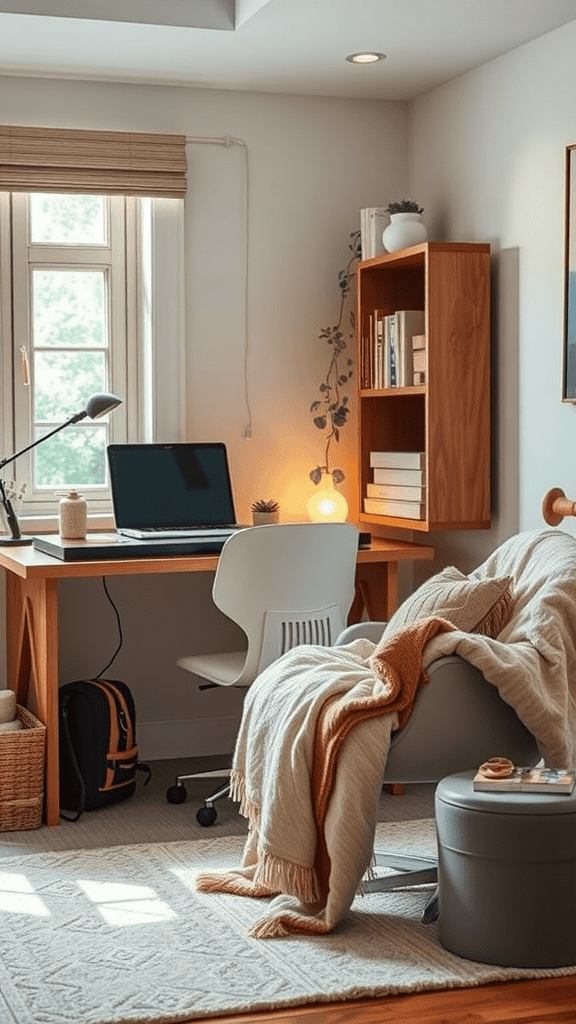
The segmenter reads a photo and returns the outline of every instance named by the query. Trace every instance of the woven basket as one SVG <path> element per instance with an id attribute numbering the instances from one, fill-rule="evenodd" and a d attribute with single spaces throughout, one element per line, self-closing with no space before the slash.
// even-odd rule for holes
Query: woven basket
<path id="1" fill-rule="evenodd" d="M 23 729 L 13 732 L 0 733 L 0 831 L 17 831 L 37 828 L 41 825 L 43 805 L 45 755 L 46 728 L 31 712 L 17 704 L 16 716 L 22 723 Z"/>

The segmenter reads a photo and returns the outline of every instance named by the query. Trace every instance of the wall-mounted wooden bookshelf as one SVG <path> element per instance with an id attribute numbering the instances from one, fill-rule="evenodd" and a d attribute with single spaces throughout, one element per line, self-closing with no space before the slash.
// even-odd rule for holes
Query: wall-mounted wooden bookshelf
<path id="1" fill-rule="evenodd" d="M 421 531 L 485 529 L 490 527 L 490 248 L 488 244 L 427 242 L 399 252 L 360 262 L 357 269 L 357 336 L 360 516 L 364 522 Z M 385 317 L 402 310 L 424 310 L 424 338 L 416 343 L 425 350 L 423 383 L 401 387 L 372 388 L 373 378 L 364 371 L 374 311 Z M 369 484 L 374 485 L 374 471 L 370 463 L 370 452 L 422 452 L 423 484 L 420 519 L 397 514 L 379 514 L 364 511 Z"/>

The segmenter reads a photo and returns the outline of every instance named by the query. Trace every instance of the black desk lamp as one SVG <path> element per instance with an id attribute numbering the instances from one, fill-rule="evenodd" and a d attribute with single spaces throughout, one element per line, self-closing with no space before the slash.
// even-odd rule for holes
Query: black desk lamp
<path id="1" fill-rule="evenodd" d="M 4 467 L 31 449 L 45 441 L 68 426 L 76 423 L 88 416 L 93 419 L 99 418 L 111 411 L 122 403 L 122 399 L 113 393 L 93 394 L 88 400 L 85 409 L 75 414 L 62 424 L 35 441 L 13 454 L 0 460 L 0 499 L 5 511 L 7 523 L 11 532 L 11 537 L 4 539 L 0 534 L 0 546 L 16 545 L 20 546 L 32 543 L 32 537 L 22 538 L 16 515 L 10 500 L 7 496 L 1 474 Z"/>

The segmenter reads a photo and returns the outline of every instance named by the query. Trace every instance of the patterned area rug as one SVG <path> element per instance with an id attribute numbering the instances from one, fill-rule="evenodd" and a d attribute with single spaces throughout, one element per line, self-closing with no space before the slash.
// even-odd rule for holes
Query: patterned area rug
<path id="1" fill-rule="evenodd" d="M 263 914 L 263 901 L 193 891 L 197 871 L 238 865 L 245 842 L 242 836 L 202 840 L 8 857 L 0 861 L 0 1024 L 164 1024 L 215 1015 L 430 989 L 475 986 L 493 981 L 576 973 L 576 968 L 538 971 L 492 967 L 460 959 L 441 948 L 436 925 L 422 926 L 419 917 L 431 887 L 358 897 L 349 915 L 332 935 L 261 940 L 246 938 L 247 927 Z M 434 822 L 425 820 L 378 826 L 378 847 L 423 855 L 436 855 Z"/>

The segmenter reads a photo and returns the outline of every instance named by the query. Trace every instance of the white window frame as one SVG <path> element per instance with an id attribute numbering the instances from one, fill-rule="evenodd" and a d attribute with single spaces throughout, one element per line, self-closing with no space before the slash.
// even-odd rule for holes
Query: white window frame
<path id="1" fill-rule="evenodd" d="M 185 386 L 184 333 L 184 289 L 183 200 L 110 197 L 111 229 L 118 237 L 109 239 L 117 251 L 126 248 L 121 268 L 114 257 L 110 263 L 108 246 L 82 246 L 28 245 L 27 194 L 0 193 L 0 366 L 2 373 L 3 414 L 0 418 L 1 451 L 7 454 L 25 446 L 30 440 L 30 388 L 23 385 L 20 346 L 29 349 L 30 283 L 31 266 L 58 264 L 62 266 L 101 267 L 108 259 L 117 308 L 111 318 L 112 360 L 110 389 L 123 397 L 123 404 L 109 416 L 109 441 L 184 441 L 183 419 Z M 57 511 L 58 496 L 45 490 L 33 493 L 30 455 L 24 455 L 4 470 L 5 476 L 27 484 L 27 493 L 17 509 L 24 530 L 50 529 Z M 107 489 L 82 488 L 88 500 L 91 527 L 112 525 L 110 496 Z M 12 246 L 17 253 L 25 245 L 26 258 L 12 261 Z M 122 220 L 122 238 L 117 234 Z"/>

